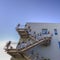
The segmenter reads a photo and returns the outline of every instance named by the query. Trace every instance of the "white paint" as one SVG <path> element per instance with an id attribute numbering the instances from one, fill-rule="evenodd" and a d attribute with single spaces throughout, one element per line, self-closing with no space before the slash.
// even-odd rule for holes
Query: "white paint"
<path id="1" fill-rule="evenodd" d="M 52 60 L 60 60 L 60 49 L 58 43 L 60 40 L 60 24 L 58 23 L 27 23 L 27 25 L 31 26 L 32 31 L 36 31 L 34 32 L 38 33 L 42 32 L 42 29 L 48 29 L 48 32 L 49 30 L 51 34 L 53 34 L 51 42 L 51 45 L 47 47 L 38 47 L 38 50 L 41 56 L 48 58 L 50 58 Z M 54 29 L 57 29 L 58 35 L 55 35 L 54 33 Z"/>

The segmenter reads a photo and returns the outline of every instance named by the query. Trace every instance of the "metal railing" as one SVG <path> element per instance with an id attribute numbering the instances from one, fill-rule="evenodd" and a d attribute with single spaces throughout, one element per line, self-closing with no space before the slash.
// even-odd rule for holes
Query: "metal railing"
<path id="1" fill-rule="evenodd" d="M 16 49 L 18 43 L 16 42 L 10 42 L 12 43 L 7 42 L 4 48 L 5 50 L 10 49 Z"/>
<path id="2" fill-rule="evenodd" d="M 12 42 L 10 43 L 8 42 L 5 47 L 7 49 L 21 49 L 21 42 L 20 44 L 17 48 L 18 43 L 16 42 Z M 35 41 L 36 42 L 45 38 L 43 37 L 45 37 L 46 40 L 48 38 L 52 36 L 50 35 L 46 35 L 41 38 L 42 39 L 36 39 L 38 40 L 34 39 Z M 26 43 L 24 43 L 26 46 L 27 48 L 28 44 L 27 45 L 28 40 Z M 35 44 L 33 42 L 33 41 L 29 41 L 33 43 L 29 45 Z M 23 47 L 22 46 L 22 48 L 23 48 Z"/>
<path id="3" fill-rule="evenodd" d="M 15 27 L 18 28 L 25 28 L 25 25 L 21 25 L 19 24 Z"/>

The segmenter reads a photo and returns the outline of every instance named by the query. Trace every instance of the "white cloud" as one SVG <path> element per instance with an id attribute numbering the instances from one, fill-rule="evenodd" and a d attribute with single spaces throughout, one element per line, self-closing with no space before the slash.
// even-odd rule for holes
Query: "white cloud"
<path id="1" fill-rule="evenodd" d="M 10 60 L 11 56 L 6 53 L 4 49 L 5 45 L 8 41 L 9 40 L 4 40 L 0 41 L 0 60 Z M 15 42 L 15 40 L 11 40 L 14 42 Z"/>

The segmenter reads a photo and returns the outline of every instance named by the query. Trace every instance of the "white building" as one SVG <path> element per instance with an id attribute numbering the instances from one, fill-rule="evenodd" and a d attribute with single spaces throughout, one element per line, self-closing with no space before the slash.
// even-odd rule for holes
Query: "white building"
<path id="1" fill-rule="evenodd" d="M 45 58 L 50 58 L 52 60 L 60 60 L 60 49 L 59 45 L 60 39 L 60 23 L 27 23 L 27 25 L 31 26 L 32 31 L 34 31 L 38 33 L 43 32 L 41 33 L 45 32 L 50 31 L 50 32 L 53 36 L 52 35 L 51 45 L 47 47 L 40 47 L 42 46 L 38 47 L 37 48 L 37 49 L 40 54 L 40 56 L 47 57 Z"/>
<path id="2" fill-rule="evenodd" d="M 34 60 L 35 54 L 37 54 L 38 53 L 40 58 L 41 57 L 48 59 L 46 60 L 50 59 L 51 60 L 60 60 L 60 23 L 29 23 L 25 24 L 28 25 L 24 28 L 27 28 L 29 25 L 32 32 L 36 32 L 37 35 L 38 33 L 42 35 L 43 36 L 48 34 L 48 31 L 50 33 L 52 37 L 50 45 L 46 46 L 37 45 L 27 51 L 26 52 L 27 55 L 31 55 L 32 52 L 33 56 L 32 60 Z M 18 58 L 16 59 L 18 60 Z M 38 58 L 37 60 L 39 60 Z M 20 40 L 21 40 L 21 39 L 20 38 Z M 20 59 L 19 58 L 19 60 L 20 60 Z"/>

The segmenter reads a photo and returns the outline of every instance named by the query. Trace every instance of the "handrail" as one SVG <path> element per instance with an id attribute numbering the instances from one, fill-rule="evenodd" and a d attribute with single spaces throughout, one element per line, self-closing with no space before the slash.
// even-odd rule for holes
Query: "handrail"
<path id="1" fill-rule="evenodd" d="M 41 41 L 36 41 L 36 42 L 30 45 L 25 48 L 21 49 L 22 50 L 19 52 L 23 52 L 39 44 L 45 40 L 39 40 Z"/>
<path id="2" fill-rule="evenodd" d="M 16 27 L 16 29 L 25 28 L 25 25 L 20 25 L 19 23 Z"/>
<path id="3" fill-rule="evenodd" d="M 8 49 L 9 52 L 14 52 L 15 51 L 15 52 L 21 52 L 21 53 L 43 42 L 46 41 L 45 39 L 37 41 L 36 42 L 22 49 L 18 49 L 17 51 L 16 49 Z M 49 40 L 47 39 L 47 40 Z"/>
<path id="4" fill-rule="evenodd" d="M 16 49 L 16 47 L 18 43 L 16 42 L 11 42 L 9 45 L 9 42 L 7 42 L 4 48 L 5 50 L 12 49 Z"/>

